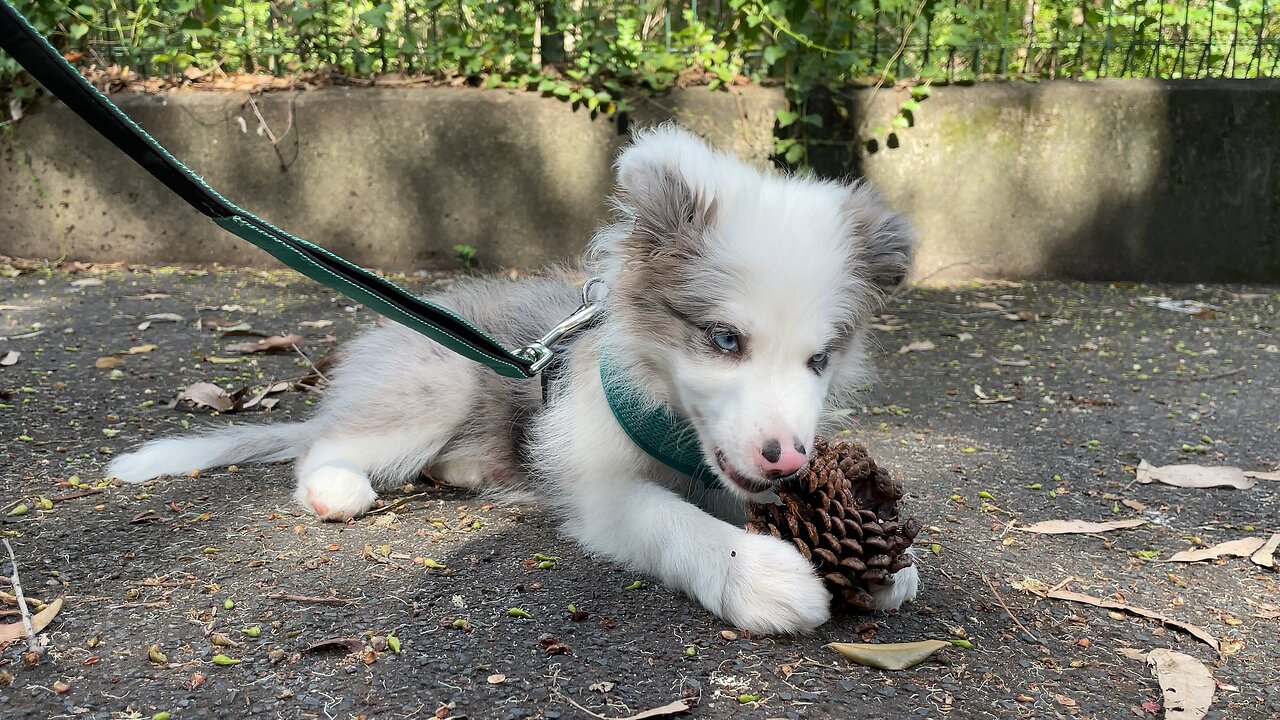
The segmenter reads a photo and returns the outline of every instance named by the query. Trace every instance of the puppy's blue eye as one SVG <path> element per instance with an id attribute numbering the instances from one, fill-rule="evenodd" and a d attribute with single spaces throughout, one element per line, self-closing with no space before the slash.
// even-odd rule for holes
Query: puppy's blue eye
<path id="1" fill-rule="evenodd" d="M 740 352 L 740 345 L 739 336 L 735 333 L 731 331 L 723 329 L 715 329 L 711 332 L 710 339 L 713 345 L 722 352 L 735 354 Z"/>
<path id="2" fill-rule="evenodd" d="M 828 363 L 828 354 L 821 352 L 813 355 L 809 358 L 808 364 L 810 368 L 816 372 L 820 372 L 825 369 Z"/>

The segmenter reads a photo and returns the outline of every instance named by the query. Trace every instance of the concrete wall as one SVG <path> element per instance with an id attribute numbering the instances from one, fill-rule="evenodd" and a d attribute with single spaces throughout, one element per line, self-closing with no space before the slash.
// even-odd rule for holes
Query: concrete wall
<path id="1" fill-rule="evenodd" d="M 274 147 L 245 94 L 207 93 L 120 96 L 114 99 L 161 143 L 227 198 L 278 226 L 362 264 L 397 270 L 453 265 L 455 244 L 473 245 L 486 265 L 525 267 L 576 256 L 605 212 L 604 200 L 611 186 L 611 159 L 626 139 L 617 124 L 532 93 L 465 89 L 333 90 L 257 97 L 257 110 L 280 143 Z M 256 265 L 274 263 L 267 255 L 206 221 L 61 105 L 45 102 L 25 115 L 0 153 L 0 254 L 28 257 Z M 672 115 L 721 144 L 747 155 L 764 156 L 770 151 L 772 118 L 783 100 L 771 91 L 752 87 L 728 95 L 683 91 L 640 108 L 633 120 L 652 123 Z"/>
<path id="2" fill-rule="evenodd" d="M 916 277 L 1065 277 L 1087 279 L 1280 281 L 1280 81 L 1208 81 L 1164 82 L 1136 80 L 1029 84 L 992 84 L 940 89 L 920 105 L 916 126 L 898 133 L 898 147 L 862 153 L 851 161 L 913 218 L 925 246 L 916 267 Z M 883 92 L 873 101 L 859 103 L 868 128 L 888 124 L 900 101 Z"/>
<path id="3" fill-rule="evenodd" d="M 905 94 L 891 89 L 854 92 L 847 117 L 829 113 L 827 143 L 812 157 L 816 167 L 833 174 L 864 174 L 916 224 L 922 243 L 915 277 L 936 280 L 976 277 L 1064 277 L 1155 280 L 1280 280 L 1280 83 L 1268 81 L 1209 82 L 1103 81 L 937 88 L 915 115 L 915 125 L 890 137 L 869 133 L 892 118 Z M 257 97 L 258 109 L 281 142 L 274 149 L 244 95 L 176 94 L 119 97 L 126 111 L 225 195 L 266 219 L 363 264 L 399 271 L 451 264 L 454 244 L 473 245 L 488 265 L 527 267 L 576 255 L 603 214 L 612 156 L 625 139 L 617 124 L 531 94 L 461 89 L 335 90 Z M 202 220 L 60 106 L 46 104 L 29 111 L 0 152 L 0 254 L 97 260 L 268 264 L 270 258 Z M 772 147 L 773 112 L 784 105 L 780 90 L 751 87 L 724 94 L 689 88 L 643 104 L 631 123 L 673 117 L 738 153 L 764 159 Z"/>

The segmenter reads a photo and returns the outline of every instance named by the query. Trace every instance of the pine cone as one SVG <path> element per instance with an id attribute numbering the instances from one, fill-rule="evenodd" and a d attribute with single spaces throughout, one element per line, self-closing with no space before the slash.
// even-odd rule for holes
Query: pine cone
<path id="1" fill-rule="evenodd" d="M 893 574 L 913 564 L 908 550 L 922 526 L 918 519 L 899 519 L 903 490 L 886 469 L 877 466 L 861 445 L 840 441 L 816 440 L 811 462 L 804 474 L 778 488 L 780 504 L 757 504 L 750 506 L 748 530 L 791 541 L 818 569 L 838 603 L 856 611 L 871 611 L 874 605 L 869 586 L 892 584 Z"/>

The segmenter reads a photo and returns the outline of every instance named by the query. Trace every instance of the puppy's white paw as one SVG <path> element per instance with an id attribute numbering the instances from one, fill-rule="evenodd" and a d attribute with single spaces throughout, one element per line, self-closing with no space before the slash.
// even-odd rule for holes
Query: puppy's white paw
<path id="1" fill-rule="evenodd" d="M 724 619 L 752 632 L 772 634 L 807 633 L 830 619 L 830 595 L 808 561 L 791 545 L 772 537 L 744 533 L 740 542 L 735 543 L 734 555 L 730 560 L 722 601 L 721 614 Z"/>
<path id="2" fill-rule="evenodd" d="M 915 598 L 918 594 L 920 581 L 917 567 L 914 564 L 892 575 L 894 582 L 890 585 L 873 585 L 871 591 L 874 601 L 874 609 L 882 611 L 896 610 L 904 603 Z"/>
<path id="3" fill-rule="evenodd" d="M 378 497 L 365 474 L 354 469 L 331 465 L 326 465 L 315 469 L 300 478 L 295 493 L 296 500 L 305 508 L 325 520 L 344 521 L 363 514 L 373 506 Z"/>

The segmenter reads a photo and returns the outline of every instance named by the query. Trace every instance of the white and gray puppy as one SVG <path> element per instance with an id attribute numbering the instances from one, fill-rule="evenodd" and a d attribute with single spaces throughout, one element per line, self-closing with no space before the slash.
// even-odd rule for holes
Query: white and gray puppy
<path id="1" fill-rule="evenodd" d="M 773 173 L 753 168 L 671 124 L 639 133 L 617 161 L 616 219 L 594 237 L 584 268 L 607 287 L 601 321 L 572 337 L 545 404 L 537 380 L 508 380 L 395 323 L 368 331 L 348 344 L 317 414 L 307 422 L 226 428 L 194 437 L 161 439 L 113 461 L 108 473 L 129 483 L 233 463 L 297 459 L 297 501 L 323 519 L 344 520 L 367 512 L 378 498 L 375 488 L 401 485 L 425 470 L 441 481 L 468 488 L 531 487 L 563 516 L 564 530 L 584 546 L 681 589 L 721 618 L 754 632 L 808 632 L 828 619 L 830 596 L 808 562 L 788 543 L 742 530 L 743 501 L 766 498 L 774 481 L 802 470 L 815 437 L 871 374 L 866 351 L 868 323 L 885 290 L 901 283 L 908 269 L 912 240 L 906 226 L 865 187 Z M 432 300 L 455 311 L 512 348 L 540 335 L 579 307 L 580 291 L 568 275 L 519 281 L 468 280 Z M 691 422 L 706 464 L 714 470 L 732 524 L 702 510 L 688 499 L 706 493 L 695 483 L 646 454 L 629 439 L 608 406 L 599 366 L 602 352 L 617 366 L 614 378 L 654 407 L 666 405 Z M 919 580 L 913 566 L 875 593 L 879 608 L 890 609 L 915 596 Z"/>

